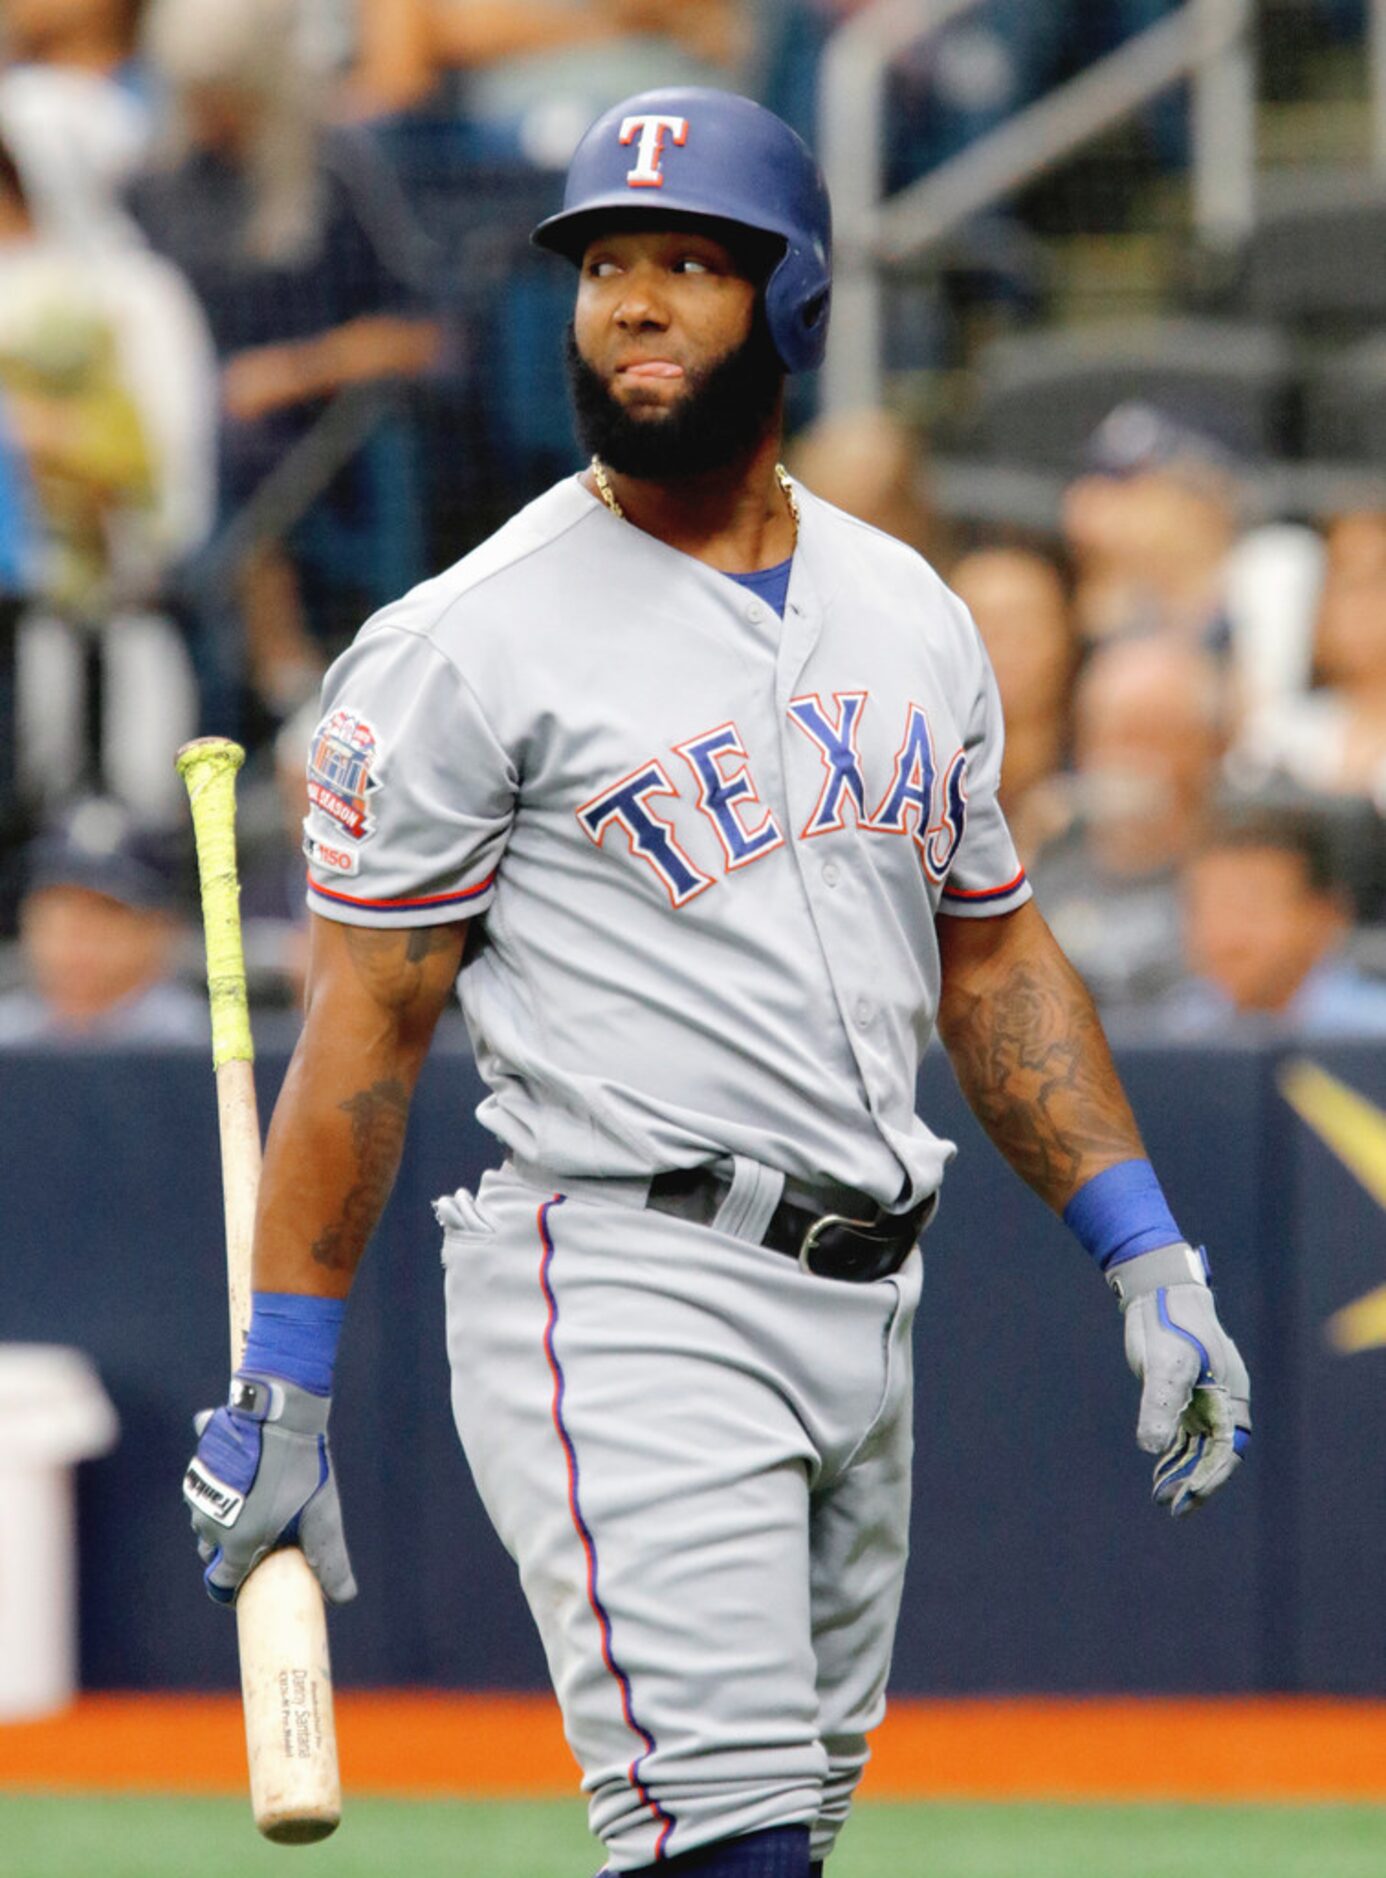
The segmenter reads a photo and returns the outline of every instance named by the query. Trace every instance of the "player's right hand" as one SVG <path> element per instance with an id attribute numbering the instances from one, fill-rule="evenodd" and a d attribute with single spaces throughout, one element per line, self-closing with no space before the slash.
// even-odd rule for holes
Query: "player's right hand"
<path id="1" fill-rule="evenodd" d="M 1125 1321 L 1125 1346 L 1129 1366 L 1143 1384 L 1136 1440 L 1142 1449 L 1159 1456 L 1154 1472 L 1153 1498 L 1178 1518 L 1196 1509 L 1230 1478 L 1251 1440 L 1250 1381 L 1240 1353 L 1218 1318 L 1202 1255 L 1182 1243 L 1143 1254 L 1108 1271 L 1108 1281 L 1119 1300 Z"/>
<path id="2" fill-rule="evenodd" d="M 183 1493 L 199 1543 L 207 1592 L 216 1601 L 233 1605 L 246 1576 L 266 1553 L 284 1544 L 298 1543 L 329 1601 L 343 1603 L 358 1591 L 347 1553 L 336 1484 L 326 1434 L 330 1400 L 277 1377 L 239 1373 L 233 1377 L 227 1405 L 203 1412 L 194 1420 L 200 1440 L 184 1476 Z"/>

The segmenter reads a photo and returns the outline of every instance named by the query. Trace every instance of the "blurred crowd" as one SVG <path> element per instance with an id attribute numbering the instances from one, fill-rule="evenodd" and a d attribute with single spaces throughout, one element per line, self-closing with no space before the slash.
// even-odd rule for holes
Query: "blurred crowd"
<path id="1" fill-rule="evenodd" d="M 882 412 L 818 421 L 797 441 L 793 462 L 820 493 L 929 551 L 976 619 L 996 672 L 1008 732 L 1001 796 L 1043 912 L 1096 995 L 1110 1030 L 1184 1039 L 1293 1029 L 1318 1036 L 1386 1036 L 1386 513 L 1344 513 L 1319 530 L 1300 524 L 1242 525 L 1238 463 L 1223 441 L 1174 414 L 1134 402 L 1115 409 L 1090 440 L 1085 468 L 1066 490 L 1061 540 L 951 542 L 929 508 L 917 441 Z"/>
<path id="2" fill-rule="evenodd" d="M 558 348 L 572 284 L 526 247 L 529 226 L 556 201 L 567 156 L 589 120 L 615 98 L 658 83 L 715 83 L 756 94 L 813 139 L 823 48 L 864 0 L 4 0 L 0 49 L 0 1045 L 201 1039 L 175 747 L 198 732 L 237 735 L 252 753 L 242 801 L 248 955 L 256 993 L 291 1010 L 302 986 L 304 920 L 298 838 L 303 765 L 321 672 L 371 609 L 472 545 L 529 494 L 574 466 Z M 931 505 L 924 440 L 885 410 L 818 419 L 800 398 L 790 461 L 811 487 L 927 554 L 973 609 L 995 665 L 1009 728 L 1003 795 L 1043 908 L 1113 1021 L 1185 1037 L 1288 1024 L 1326 1034 L 1385 1033 L 1386 513 L 1246 526 L 1240 490 L 1249 466 L 1197 415 L 1136 403 L 1115 409 L 1092 437 L 1054 539 L 958 533 Z M 892 188 L 922 175 L 1061 78 L 1173 10 L 1172 0 L 983 0 L 895 61 L 886 164 Z M 1183 161 L 1181 112 L 1148 125 L 1157 161 Z M 1361 30 L 1356 0 L 1315 0 L 1326 30 Z"/>

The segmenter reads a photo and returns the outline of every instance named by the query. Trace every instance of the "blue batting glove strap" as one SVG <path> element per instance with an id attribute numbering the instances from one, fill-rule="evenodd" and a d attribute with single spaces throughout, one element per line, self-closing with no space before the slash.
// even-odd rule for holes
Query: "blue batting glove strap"
<path id="1" fill-rule="evenodd" d="M 198 1539 L 207 1593 L 219 1603 L 234 1603 L 244 1579 L 268 1550 L 297 1542 L 330 1600 L 343 1603 L 357 1593 L 346 1549 L 336 1485 L 326 1434 L 330 1398 L 275 1377 L 242 1372 L 233 1377 L 227 1404 L 195 1418 L 200 1441 L 184 1475 L 183 1492 Z"/>
<path id="2" fill-rule="evenodd" d="M 252 1315 L 241 1367 L 248 1372 L 284 1379 L 320 1396 L 331 1394 L 336 1356 L 346 1307 L 345 1300 L 305 1294 L 257 1291 L 252 1293 Z"/>
<path id="3" fill-rule="evenodd" d="M 1221 1324 L 1207 1280 L 1207 1260 L 1201 1251 L 1177 1242 L 1112 1268 L 1107 1280 L 1122 1309 L 1127 1361 L 1142 1385 L 1137 1445 L 1157 1457 L 1153 1478 L 1153 1498 L 1178 1518 L 1198 1508 L 1231 1477 L 1250 1445 L 1250 1385 L 1243 1359 Z"/>
<path id="4" fill-rule="evenodd" d="M 1150 1162 L 1134 1158 L 1103 1171 L 1084 1184 L 1063 1209 L 1063 1220 L 1102 1271 L 1183 1239 Z"/>

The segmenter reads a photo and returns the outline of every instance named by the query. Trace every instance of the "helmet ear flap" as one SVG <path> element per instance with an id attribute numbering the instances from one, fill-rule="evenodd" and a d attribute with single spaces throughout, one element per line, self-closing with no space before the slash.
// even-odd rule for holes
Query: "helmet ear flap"
<path id="1" fill-rule="evenodd" d="M 785 370 L 791 374 L 816 369 L 822 362 L 826 350 L 831 284 L 826 268 L 811 252 L 791 246 L 767 284 L 765 295 L 766 316 L 774 346 Z"/>
<path id="2" fill-rule="evenodd" d="M 819 293 L 811 297 L 801 310 L 801 318 L 806 331 L 814 331 L 827 316 L 831 294 L 831 288 L 825 286 Z"/>

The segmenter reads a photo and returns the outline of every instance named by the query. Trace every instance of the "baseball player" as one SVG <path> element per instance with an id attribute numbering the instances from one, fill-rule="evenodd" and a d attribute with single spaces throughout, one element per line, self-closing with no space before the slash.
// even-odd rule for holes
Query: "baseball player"
<path id="1" fill-rule="evenodd" d="M 996 802 L 1003 732 L 993 679 L 969 614 L 916 553 L 821 502 L 777 466 L 784 376 L 820 363 L 831 287 L 829 205 L 812 156 L 782 122 L 743 98 L 692 88 L 637 96 L 599 119 L 573 157 L 564 206 L 534 237 L 578 268 L 568 367 L 588 469 L 547 492 L 459 564 L 376 615 L 330 672 L 307 777 L 312 957 L 306 1024 L 269 1132 L 256 1236 L 254 1323 L 228 1403 L 207 1422 L 185 1483 L 213 1597 L 227 1602 L 264 1549 L 297 1538 L 332 1599 L 354 1594 L 325 1434 L 345 1294 L 397 1168 L 412 1090 L 438 1015 L 458 983 L 504 1164 L 440 1202 L 454 1417 L 483 1501 L 522 1576 L 611 1873 L 651 1870 L 806 1878 L 830 1855 L 881 1714 L 906 1553 L 911 1431 L 911 1322 L 920 1290 L 920 1239 L 953 1149 L 913 1113 L 918 1059 L 936 1029 L 983 1124 L 1009 1162 L 1070 1225 L 1117 1295 L 1159 1502 L 1186 1513 L 1228 1479 L 1249 1437 L 1248 1376 L 1216 1315 L 1206 1265 L 1172 1220 L 1113 1068 L 1092 1003 L 1037 912 Z"/>

